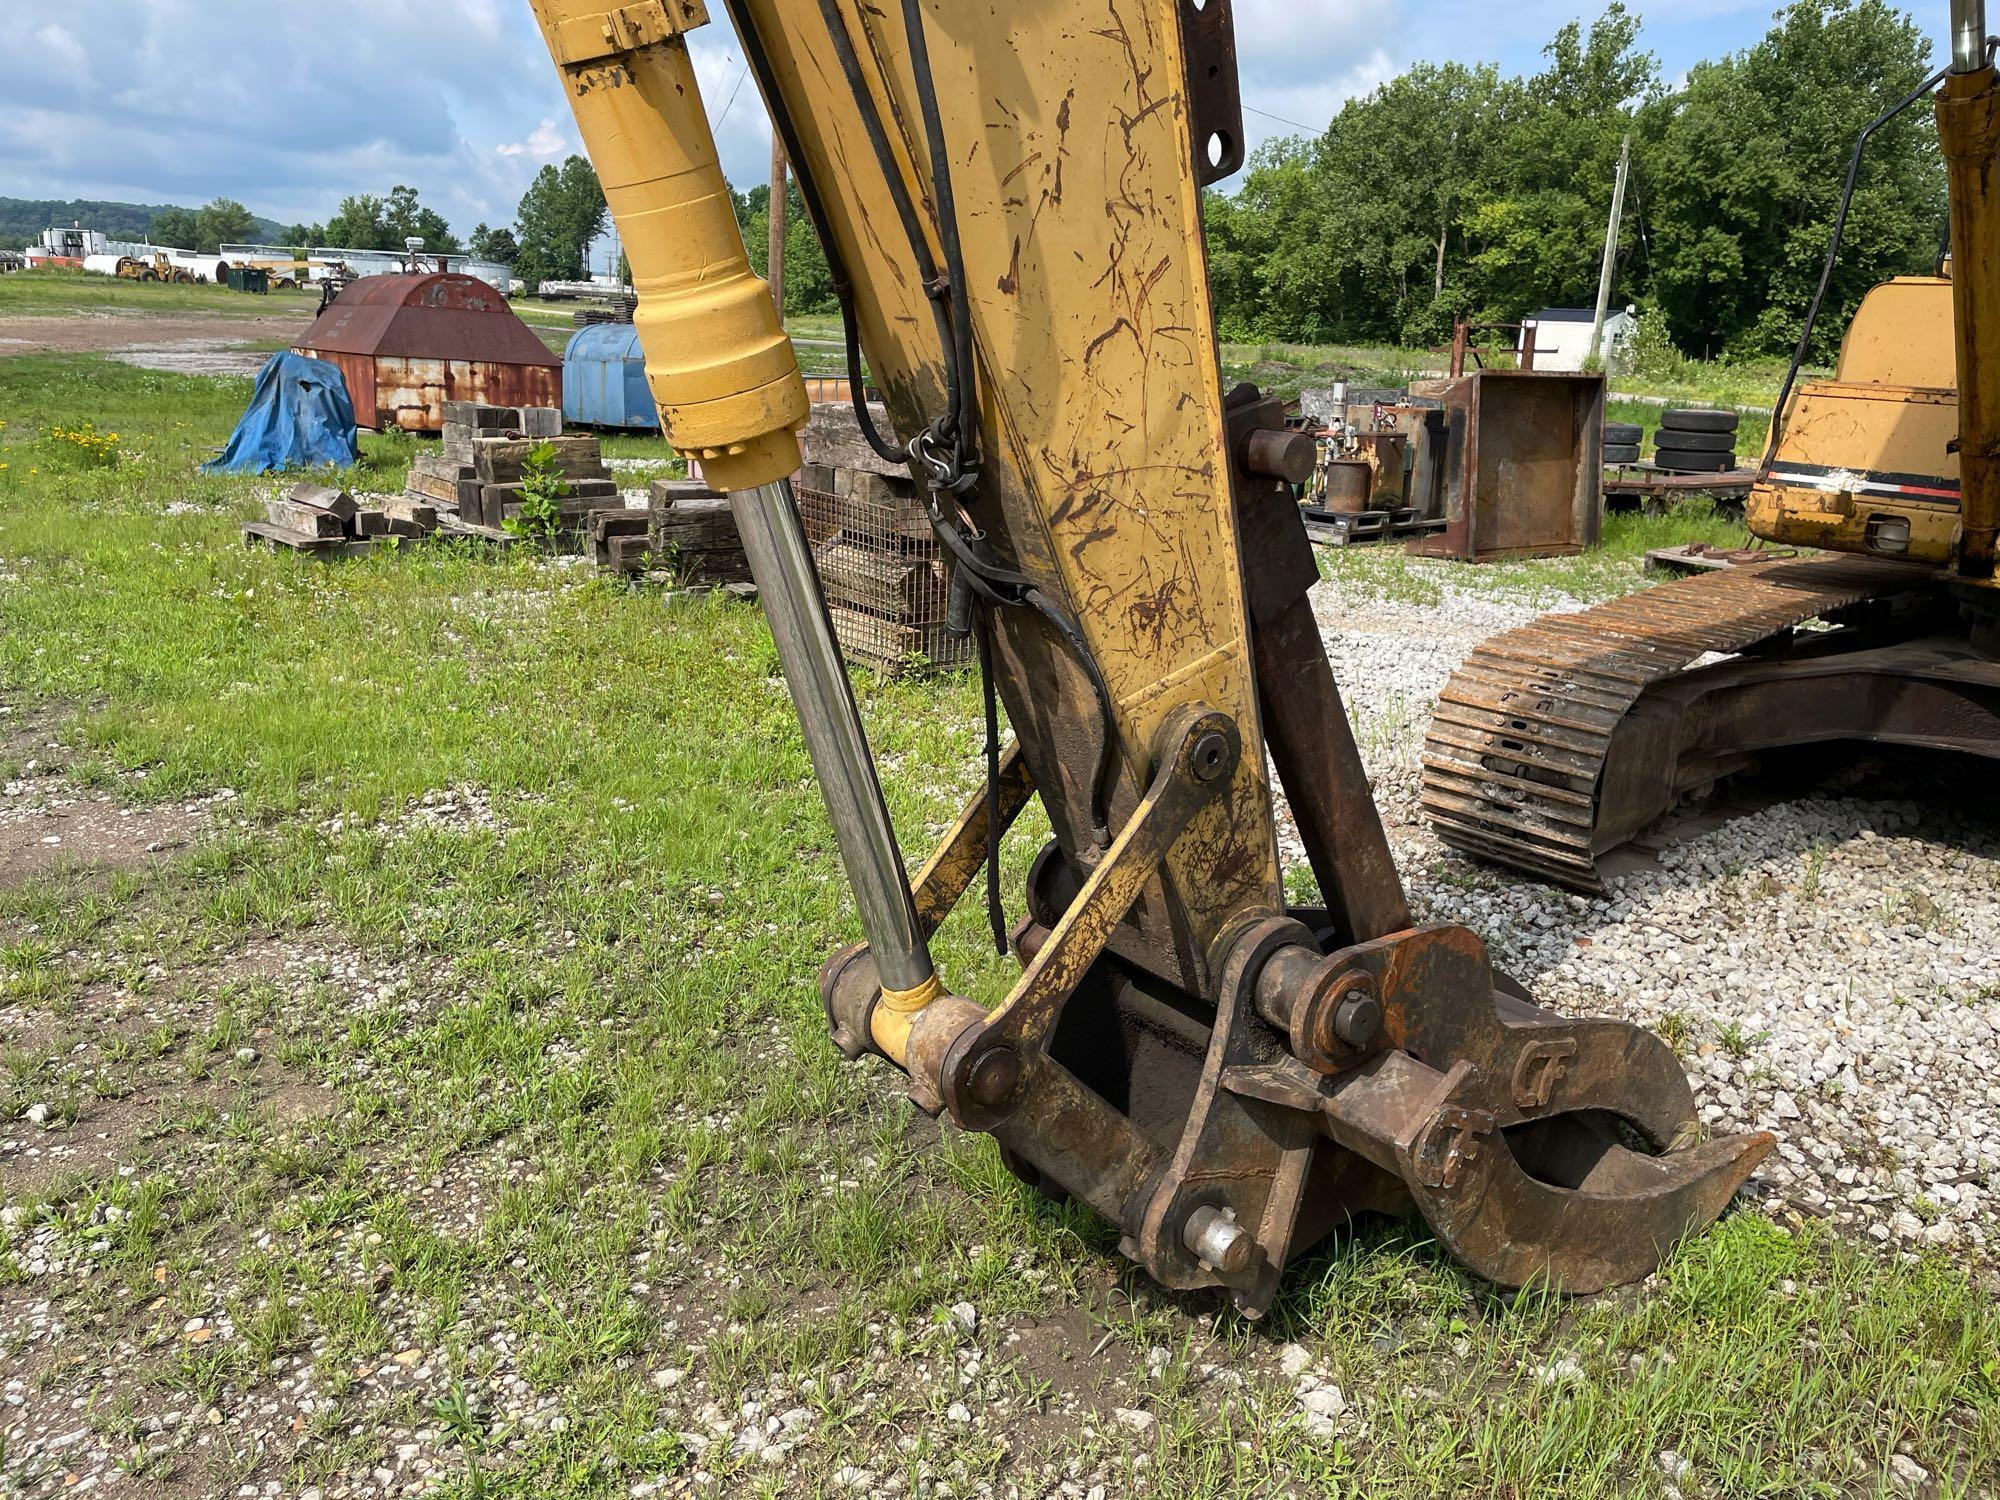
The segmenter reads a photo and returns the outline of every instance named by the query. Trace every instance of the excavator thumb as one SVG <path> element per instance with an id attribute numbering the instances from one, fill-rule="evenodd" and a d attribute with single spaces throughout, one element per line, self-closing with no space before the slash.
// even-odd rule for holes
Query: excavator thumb
<path id="1" fill-rule="evenodd" d="M 1495 989 L 1477 938 L 1459 927 L 1422 928 L 1333 960 L 1347 971 L 1376 972 L 1402 1044 L 1344 1072 L 1312 1080 L 1327 1136 L 1400 1179 L 1419 1211 L 1451 1255 L 1488 1280 L 1511 1287 L 1542 1279 L 1570 1292 L 1590 1292 L 1646 1276 L 1680 1239 L 1714 1219 L 1774 1144 L 1767 1133 L 1698 1141 L 1691 1091 L 1669 1048 L 1650 1032 L 1612 1019 L 1563 1019 Z M 1431 986 L 1445 973 L 1470 996 L 1485 982 L 1491 1003 L 1466 1005 L 1463 1019 L 1440 1016 Z M 1425 988 L 1412 988 L 1405 970 L 1425 969 Z"/>

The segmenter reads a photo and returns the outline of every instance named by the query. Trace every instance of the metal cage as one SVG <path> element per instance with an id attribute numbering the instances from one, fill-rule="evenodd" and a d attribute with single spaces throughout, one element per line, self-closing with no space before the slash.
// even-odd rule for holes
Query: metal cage
<path id="1" fill-rule="evenodd" d="M 835 490 L 800 485 L 794 489 L 801 520 L 812 545 L 816 569 L 842 651 L 851 662 L 894 675 L 908 675 L 959 665 L 970 658 L 971 641 L 950 637 L 944 629 L 950 582 L 945 558 L 919 501 L 882 475 L 839 470 Z"/>

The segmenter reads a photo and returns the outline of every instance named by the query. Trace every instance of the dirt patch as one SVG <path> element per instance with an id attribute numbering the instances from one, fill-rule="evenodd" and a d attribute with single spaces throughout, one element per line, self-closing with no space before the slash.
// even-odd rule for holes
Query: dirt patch
<path id="1" fill-rule="evenodd" d="M 70 749 L 59 735 L 60 716 L 52 712 L 21 715 L 0 704 L 0 889 L 21 884 L 57 868 L 129 869 L 186 847 L 210 820 L 218 806 L 234 800 L 235 793 L 227 790 L 184 801 L 129 806 L 112 791 L 82 788 L 70 776 Z M 124 777 L 137 788 L 147 775 L 142 769 Z"/>
<path id="2" fill-rule="evenodd" d="M 16 885 L 61 864 L 130 869 L 188 846 L 207 821 L 213 804 L 210 799 L 137 808 L 123 806 L 109 797 L 86 797 L 8 792 L 23 783 L 0 784 L 0 886 Z"/>
<path id="3" fill-rule="evenodd" d="M 88 1100 L 72 1124 L 43 1129 L 21 1118 L 0 1126 L 0 1159 L 9 1196 L 30 1197 L 57 1177 L 68 1175 L 98 1179 L 119 1168 L 143 1171 L 162 1142 L 175 1134 L 175 1122 L 210 1112 L 245 1111 L 281 1127 L 332 1117 L 340 1111 L 340 1100 L 330 1089 L 303 1082 L 273 1066 L 226 1077 L 213 1076 L 197 1082 L 170 1079 L 164 1069 L 156 1070 L 126 1096 Z"/>
<path id="4" fill-rule="evenodd" d="M 300 956 L 282 943 L 265 940 L 193 969 L 147 973 L 134 988 L 110 981 L 88 985 L 60 1007 L 0 1006 L 0 1046 L 13 1065 L 11 1086 L 0 1086 L 0 1185 L 10 1197 L 32 1192 L 66 1173 L 94 1177 L 149 1165 L 190 1122 L 240 1111 L 281 1129 L 327 1118 L 340 1110 L 340 1097 L 326 1084 L 310 1081 L 278 1059 L 284 1023 L 276 1017 L 247 1023 L 233 1036 L 208 1042 L 206 1034 L 257 983 L 283 988 Z"/>
<path id="5" fill-rule="evenodd" d="M 112 351 L 110 357 L 135 367 L 172 373 L 227 377 L 253 377 L 270 357 L 270 351 L 256 346 L 246 347 L 238 340 L 202 338 L 148 344 Z"/>
<path id="6" fill-rule="evenodd" d="M 292 341 L 309 325 L 317 305 L 303 302 L 295 313 L 243 316 L 192 313 L 166 319 L 142 313 L 84 313 L 0 317 L 0 357 L 13 354 L 94 352 L 196 353 L 198 345 L 211 351 L 250 341 Z M 152 368 L 177 368 L 181 366 L 156 365 Z"/>

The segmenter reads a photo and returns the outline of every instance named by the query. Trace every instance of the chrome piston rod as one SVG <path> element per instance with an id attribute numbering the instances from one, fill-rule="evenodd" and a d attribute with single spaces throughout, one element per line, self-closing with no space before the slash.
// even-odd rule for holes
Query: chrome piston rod
<path id="1" fill-rule="evenodd" d="M 1950 19 L 1952 42 L 1952 71 L 1960 73 L 1974 72 L 1985 63 L 1986 20 L 1984 0 L 1951 0 Z"/>
<path id="2" fill-rule="evenodd" d="M 885 991 L 912 992 L 927 986 L 935 972 L 865 735 L 788 480 L 733 491 L 728 497 L 746 556 L 756 583 L 882 985 Z"/>

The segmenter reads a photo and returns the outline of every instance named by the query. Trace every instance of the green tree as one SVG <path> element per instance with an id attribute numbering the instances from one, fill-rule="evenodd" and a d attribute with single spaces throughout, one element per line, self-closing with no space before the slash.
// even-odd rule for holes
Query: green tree
<path id="1" fill-rule="evenodd" d="M 480 222 L 466 241 L 468 253 L 478 258 L 511 265 L 519 257 L 519 247 L 512 230 L 504 226 L 492 228 Z"/>
<path id="2" fill-rule="evenodd" d="M 196 210 L 172 206 L 154 215 L 148 230 L 148 237 L 153 243 L 172 248 L 195 250 L 199 231 Z"/>
<path id="3" fill-rule="evenodd" d="M 1533 78 L 1509 88 L 1481 202 L 1470 217 L 1469 237 L 1477 246 L 1469 273 L 1481 311 L 1508 322 L 1547 305 L 1580 305 L 1594 299 L 1621 140 L 1635 128 L 1640 107 L 1660 93 L 1656 58 L 1638 48 L 1640 22 L 1615 0 L 1585 33 L 1577 21 L 1564 25 L 1543 52 L 1549 65 Z M 1620 245 L 1637 244 L 1637 215 L 1627 215 Z"/>
<path id="4" fill-rule="evenodd" d="M 1853 141 L 1868 122 L 1928 73 L 1929 44 L 1922 27 L 1881 0 L 1795 0 L 1761 41 L 1740 53 L 1692 69 L 1685 90 L 1672 102 L 1647 174 L 1652 180 L 1653 289 L 1677 343 L 1691 353 L 1782 354 L 1795 342 L 1823 262 Z M 1927 269 L 1937 256 L 1945 215 L 1943 176 L 1931 112 L 1919 104 L 1873 137 L 1863 163 L 1827 304 L 1817 327 L 1814 356 L 1829 358 L 1864 291 L 1887 275 Z"/>
<path id="5" fill-rule="evenodd" d="M 573 154 L 560 165 L 545 165 L 530 184 L 517 209 L 518 256 L 515 270 L 531 286 L 544 279 L 573 280 L 586 277 L 590 244 L 606 231 L 609 215 L 597 176 L 586 158 Z"/>
<path id="6" fill-rule="evenodd" d="M 199 209 L 171 207 L 154 215 L 147 235 L 158 245 L 214 255 L 222 244 L 249 242 L 256 237 L 256 219 L 242 203 L 225 197 L 217 197 Z"/>
<path id="7" fill-rule="evenodd" d="M 215 254 L 225 243 L 244 243 L 252 241 L 256 234 L 256 219 L 242 203 L 225 197 L 217 197 L 196 212 L 197 241 L 193 248 L 200 254 Z"/>
<path id="8" fill-rule="evenodd" d="M 384 250 L 402 247 L 390 238 L 384 200 L 374 195 L 360 194 L 344 197 L 324 227 L 324 243 L 335 248 L 366 250 Z"/>
<path id="9" fill-rule="evenodd" d="M 787 179 L 784 270 L 785 280 L 785 307 L 787 314 L 830 310 L 837 305 L 824 252 L 810 223 L 796 181 Z M 752 267 L 760 277 L 767 274 L 769 255 L 769 186 L 760 184 L 745 195 L 741 226 Z"/>
<path id="10" fill-rule="evenodd" d="M 407 238 L 422 238 L 428 254 L 447 254 L 460 252 L 460 243 L 439 213 L 423 205 L 415 188 L 397 184 L 385 198 L 365 193 L 343 197 L 333 217 L 327 222 L 317 242 L 338 248 L 403 252 Z"/>
<path id="11" fill-rule="evenodd" d="M 462 250 L 461 244 L 442 215 L 421 203 L 416 189 L 403 185 L 394 186 L 384 203 L 384 224 L 392 242 L 390 248 L 402 249 L 409 238 L 422 238 L 426 254 L 455 254 Z"/>
<path id="12" fill-rule="evenodd" d="M 1221 324 L 1228 337 L 1312 339 L 1435 339 L 1466 298 L 1462 273 L 1464 226 L 1486 172 L 1504 94 L 1495 69 L 1454 64 L 1417 66 L 1363 98 L 1348 102 L 1317 141 L 1277 141 L 1260 150 L 1234 199 L 1209 198 L 1204 215 Z"/>

